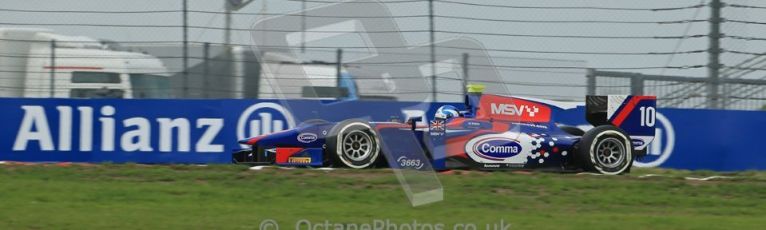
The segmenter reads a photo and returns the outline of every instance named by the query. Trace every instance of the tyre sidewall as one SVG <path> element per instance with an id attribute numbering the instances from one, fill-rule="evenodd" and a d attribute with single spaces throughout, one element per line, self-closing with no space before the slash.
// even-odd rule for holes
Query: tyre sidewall
<path id="1" fill-rule="evenodd" d="M 579 161 L 585 169 L 608 175 L 614 175 L 621 174 L 628 171 L 632 165 L 634 159 L 633 147 L 629 137 L 625 132 L 618 128 L 610 125 L 603 125 L 590 130 L 584 135 L 581 141 L 578 152 L 579 157 Z M 614 167 L 606 167 L 600 164 L 596 158 L 596 148 L 600 142 L 608 138 L 618 138 L 622 144 L 625 150 L 625 156 L 623 162 Z"/>
<path id="2" fill-rule="evenodd" d="M 380 142 L 379 137 L 371 127 L 368 122 L 361 120 L 347 120 L 336 125 L 331 131 L 331 136 L 327 140 L 327 153 L 331 156 L 334 166 L 341 165 L 346 167 L 359 169 L 364 168 L 369 168 L 375 166 L 379 158 L 381 150 L 380 149 Z M 343 146 L 342 142 L 345 135 L 353 131 L 358 131 L 356 130 L 365 132 L 372 138 L 375 143 L 371 146 L 374 148 L 369 157 L 359 161 L 351 159 L 344 155 L 342 150 Z"/>

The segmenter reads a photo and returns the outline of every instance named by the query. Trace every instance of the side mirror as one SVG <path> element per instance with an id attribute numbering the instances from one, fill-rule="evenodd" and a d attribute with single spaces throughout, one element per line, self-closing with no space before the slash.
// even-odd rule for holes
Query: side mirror
<path id="1" fill-rule="evenodd" d="M 412 117 L 407 120 L 407 123 L 411 125 L 411 129 L 414 130 L 416 129 L 417 123 L 423 120 L 422 117 Z"/>

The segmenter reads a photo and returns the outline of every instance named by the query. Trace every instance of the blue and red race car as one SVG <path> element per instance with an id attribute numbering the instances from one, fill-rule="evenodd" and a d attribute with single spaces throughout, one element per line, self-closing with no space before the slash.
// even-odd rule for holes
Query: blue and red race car
<path id="1" fill-rule="evenodd" d="M 438 109 L 428 125 L 416 125 L 422 118 L 411 119 L 406 122 L 378 122 L 356 119 L 334 122 L 315 120 L 305 122 L 292 129 L 270 134 L 239 140 L 241 144 L 252 147 L 234 152 L 233 159 L 235 163 L 272 164 L 283 166 L 298 166 L 367 168 L 385 166 L 404 168 L 444 170 L 456 168 L 473 168 L 485 170 L 520 169 L 540 168 L 567 171 L 585 170 L 605 174 L 619 174 L 628 172 L 635 158 L 645 155 L 648 145 L 654 138 L 655 112 L 656 98 L 652 96 L 640 96 L 618 95 L 586 97 L 586 120 L 595 127 L 586 131 L 576 127 L 560 124 L 554 121 L 556 111 L 565 109 L 550 101 L 517 97 L 482 94 L 482 86 L 469 86 L 463 109 L 448 104 Z"/>

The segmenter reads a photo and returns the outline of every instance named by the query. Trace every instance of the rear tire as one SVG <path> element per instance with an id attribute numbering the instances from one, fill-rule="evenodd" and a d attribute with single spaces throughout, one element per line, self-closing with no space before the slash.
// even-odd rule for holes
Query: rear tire
<path id="1" fill-rule="evenodd" d="M 334 166 L 342 165 L 346 167 L 358 169 L 374 167 L 380 158 L 380 141 L 377 134 L 366 121 L 360 120 L 347 120 L 336 125 L 330 133 L 332 134 L 327 138 L 327 153 L 331 156 Z"/>
<path id="2" fill-rule="evenodd" d="M 613 175 L 621 174 L 629 171 L 634 159 L 633 147 L 628 135 L 620 129 L 611 125 L 603 125 L 594 128 L 585 133 L 582 137 L 578 146 L 577 155 L 578 161 L 584 169 L 602 174 Z"/>

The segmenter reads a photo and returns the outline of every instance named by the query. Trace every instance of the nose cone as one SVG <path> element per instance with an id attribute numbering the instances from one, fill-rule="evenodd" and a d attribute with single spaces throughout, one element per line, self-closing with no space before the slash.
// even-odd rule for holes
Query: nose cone
<path id="1" fill-rule="evenodd" d="M 256 143 L 265 136 L 256 136 L 258 137 L 254 137 L 243 139 L 238 141 L 238 143 L 242 144 L 253 145 Z"/>

